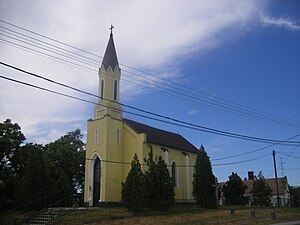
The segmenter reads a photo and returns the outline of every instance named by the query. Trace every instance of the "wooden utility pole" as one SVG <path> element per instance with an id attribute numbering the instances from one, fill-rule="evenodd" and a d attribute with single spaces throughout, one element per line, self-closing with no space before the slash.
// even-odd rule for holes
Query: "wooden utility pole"
<path id="1" fill-rule="evenodd" d="M 280 208 L 280 199 L 279 194 L 278 183 L 277 172 L 276 163 L 275 152 L 273 149 L 273 155 L 272 153 L 273 157 L 274 166 L 275 176 L 276 187 L 277 197 L 277 207 Z"/>

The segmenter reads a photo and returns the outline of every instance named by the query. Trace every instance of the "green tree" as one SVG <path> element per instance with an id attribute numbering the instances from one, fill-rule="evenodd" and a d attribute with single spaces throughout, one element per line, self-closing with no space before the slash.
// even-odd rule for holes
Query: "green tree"
<path id="1" fill-rule="evenodd" d="M 174 204 L 175 200 L 175 194 L 174 189 L 167 165 L 161 156 L 153 158 L 153 152 L 149 152 L 149 157 L 146 161 L 147 163 L 148 169 L 145 174 L 145 190 L 146 198 L 149 202 L 151 208 L 157 210 L 166 210 Z"/>
<path id="2" fill-rule="evenodd" d="M 17 198 L 19 205 L 25 204 L 47 196 L 48 192 L 48 179 L 49 181 L 45 159 L 43 155 L 43 151 L 42 146 L 38 145 L 32 145 L 32 146 L 26 166 L 24 175 L 17 190 Z M 42 202 L 36 202 L 33 204 L 31 209 L 40 209 L 46 206 L 46 200 Z"/>
<path id="3" fill-rule="evenodd" d="M 67 177 L 64 171 L 60 168 L 55 166 L 55 164 L 47 159 L 46 157 L 46 166 L 48 174 L 47 173 L 48 179 L 48 195 L 47 193 L 48 204 L 55 204 L 56 208 L 58 206 L 71 206 L 73 201 L 72 196 L 73 191 L 72 188 L 71 182 Z"/>
<path id="4" fill-rule="evenodd" d="M 10 119 L 6 119 L 3 123 L 0 123 L 0 180 L 2 188 L 1 195 L 3 209 L 8 209 L 11 205 L 12 207 L 15 200 L 15 194 L 16 188 L 18 183 L 17 170 L 16 166 L 17 162 L 15 159 L 16 154 L 20 151 L 21 145 L 25 139 L 25 137 L 21 131 L 20 126 L 16 123 L 13 124 Z"/>
<path id="5" fill-rule="evenodd" d="M 300 207 L 300 186 L 289 186 L 290 194 L 291 194 L 292 202 L 293 206 L 298 207 Z"/>
<path id="6" fill-rule="evenodd" d="M 241 178 L 239 177 L 237 173 L 231 173 L 233 174 L 229 176 L 229 180 L 227 181 L 225 186 L 223 186 L 223 191 L 225 199 L 225 203 L 229 205 L 241 205 L 245 204 L 245 200 L 243 196 L 247 187 L 243 182 Z"/>
<path id="7" fill-rule="evenodd" d="M 12 163 L 14 166 L 14 168 L 15 174 L 18 180 L 21 180 L 25 173 L 26 166 L 28 163 L 29 158 L 31 151 L 35 151 L 37 149 L 41 149 L 39 150 L 43 151 L 43 147 L 41 145 L 37 145 L 32 143 L 26 143 L 26 144 L 21 146 L 19 152 L 18 150 L 12 159 Z"/>
<path id="8" fill-rule="evenodd" d="M 11 160 L 14 156 L 19 150 L 21 145 L 25 139 L 25 137 L 21 131 L 20 127 L 17 123 L 13 124 L 10 119 L 6 119 L 3 123 L 0 123 L 0 162 L 1 168 L 2 170 L 7 169 L 13 169 L 13 166 Z"/>
<path id="9" fill-rule="evenodd" d="M 53 165 L 61 171 L 63 171 L 71 186 L 72 193 L 74 197 L 73 201 L 78 203 L 83 202 L 84 173 L 85 159 L 85 146 L 81 139 L 83 139 L 79 129 L 68 133 L 57 140 L 45 146 L 45 152 L 48 159 Z M 66 197 L 71 193 L 64 193 L 65 197 Z"/>
<path id="10" fill-rule="evenodd" d="M 34 203 L 35 209 L 39 209 L 47 205 L 55 203 L 62 200 L 68 195 L 72 195 L 72 189 L 71 182 L 66 176 L 64 172 L 61 168 L 55 166 L 55 164 L 49 160 L 44 152 L 44 147 L 40 145 L 30 143 L 21 147 L 21 149 L 16 157 L 21 161 L 18 167 L 18 173 L 21 180 L 18 186 L 17 191 L 17 199 L 18 205 L 27 204 L 38 199 L 43 198 L 42 201 L 38 201 Z M 61 202 L 60 206 L 70 206 L 70 199 L 67 198 L 68 202 L 64 201 Z"/>
<path id="11" fill-rule="evenodd" d="M 193 195 L 197 203 L 198 204 L 202 207 L 207 208 L 212 208 L 216 207 L 215 184 L 215 177 L 213 174 L 210 160 L 204 148 L 204 146 L 201 146 L 195 162 L 193 177 Z"/>
<path id="12" fill-rule="evenodd" d="M 253 185 L 252 193 L 253 201 L 253 205 L 262 207 L 265 206 L 270 206 L 271 201 L 270 198 L 272 191 L 271 187 L 265 182 L 265 180 L 264 176 L 260 173 L 259 172 L 258 178 L 254 180 Z"/>
<path id="13" fill-rule="evenodd" d="M 125 181 L 125 183 L 122 183 L 122 200 L 124 203 L 126 208 L 133 211 L 140 211 L 144 208 L 143 201 L 145 196 L 144 183 L 144 175 L 141 168 L 141 165 L 136 154 L 135 153 L 133 161 L 131 163 L 131 168 Z"/>

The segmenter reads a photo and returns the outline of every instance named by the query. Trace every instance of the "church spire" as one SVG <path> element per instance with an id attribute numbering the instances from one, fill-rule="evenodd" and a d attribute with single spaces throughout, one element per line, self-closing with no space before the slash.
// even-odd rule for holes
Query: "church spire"
<path id="1" fill-rule="evenodd" d="M 96 105 L 95 112 L 95 118 L 99 119 L 108 116 L 115 119 L 122 119 L 122 108 L 119 102 L 120 84 L 121 72 L 118 61 L 115 47 L 113 39 L 113 35 L 112 31 L 113 27 L 112 25 L 110 28 L 110 35 L 101 66 L 98 73 L 99 75 L 99 103 L 102 103 Z"/>
<path id="2" fill-rule="evenodd" d="M 101 68 L 103 66 L 105 70 L 107 70 L 110 66 L 112 70 L 115 70 L 117 67 L 119 70 L 119 66 L 117 56 L 113 39 L 113 33 L 112 31 L 114 27 L 111 24 L 110 31 L 111 29 L 110 36 L 105 53 L 102 61 L 102 65 Z"/>

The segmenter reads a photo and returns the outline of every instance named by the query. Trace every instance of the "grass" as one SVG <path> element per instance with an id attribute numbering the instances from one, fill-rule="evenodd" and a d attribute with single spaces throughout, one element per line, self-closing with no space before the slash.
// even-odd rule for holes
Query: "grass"
<path id="1" fill-rule="evenodd" d="M 168 225 L 181 225 L 185 224 L 198 225 L 238 225 L 242 224 L 249 225 L 261 225 L 292 221 L 300 220 L 300 208 L 283 208 L 279 209 L 275 208 L 260 208 L 238 207 L 221 207 L 217 209 L 205 209 L 201 208 L 196 205 L 177 205 L 168 211 L 151 211 L 133 214 L 126 209 L 121 207 L 109 208 L 70 209 L 65 215 L 60 218 L 58 224 L 65 225 L 110 225 L 124 224 L 133 225 L 155 225 L 159 224 Z M 273 219 L 271 214 L 275 212 L 276 216 L 276 220 Z M 22 217 L 17 212 L 13 217 Z M 232 209 L 235 210 L 234 215 L 230 214 Z M 255 211 L 255 218 L 253 215 L 253 211 Z"/>
<path id="2" fill-rule="evenodd" d="M 160 213 L 150 213 L 147 215 L 143 214 L 139 216 L 126 216 L 123 218 L 118 219 L 97 221 L 96 223 L 91 223 L 94 225 L 114 225 L 118 224 L 151 225 L 161 224 L 166 225 L 179 225 L 183 224 L 200 225 L 206 225 L 210 224 L 219 225 L 217 224 L 224 225 L 230 224 L 237 225 L 243 224 L 248 225 L 256 224 L 254 225 L 261 225 L 300 220 L 300 208 L 284 208 L 280 209 L 270 208 L 252 208 L 240 207 L 236 209 L 234 215 L 231 214 L 231 208 L 221 208 L 212 210 L 202 209 L 196 206 L 177 206 L 162 214 Z M 276 220 L 274 220 L 270 214 L 275 212 L 276 216 Z M 254 218 L 250 212 L 255 211 L 255 216 Z"/>

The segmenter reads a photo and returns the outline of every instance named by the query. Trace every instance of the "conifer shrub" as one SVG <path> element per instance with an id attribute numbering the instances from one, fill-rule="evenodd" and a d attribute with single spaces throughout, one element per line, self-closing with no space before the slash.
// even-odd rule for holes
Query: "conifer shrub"
<path id="1" fill-rule="evenodd" d="M 167 165 L 161 156 L 157 157 L 156 156 L 154 161 L 153 159 L 152 153 L 150 153 L 147 162 L 148 169 L 145 174 L 145 189 L 146 199 L 149 201 L 147 206 L 154 210 L 166 210 L 170 207 L 174 205 L 175 199 L 175 195 L 174 188 Z"/>
<path id="2" fill-rule="evenodd" d="M 216 198 L 215 194 L 216 192 L 215 187 L 216 189 L 215 182 L 215 177 L 213 174 L 210 160 L 203 146 L 201 146 L 195 162 L 193 177 L 193 195 L 195 199 L 197 204 L 204 208 L 214 208 L 217 206 L 216 202 Z"/>
<path id="3" fill-rule="evenodd" d="M 131 168 L 126 179 L 124 183 L 122 181 L 122 200 L 126 208 L 132 211 L 142 211 L 144 207 L 143 200 L 145 196 L 144 185 L 145 176 L 143 172 L 142 173 L 141 165 L 136 154 L 135 153 L 133 161 L 131 163 Z"/>
<path id="4" fill-rule="evenodd" d="M 141 165 L 136 154 L 135 155 L 133 160 L 131 163 L 131 168 L 125 181 L 122 185 L 122 200 L 126 208 L 132 211 L 137 212 L 142 211 L 146 209 L 159 210 L 166 210 L 174 204 L 175 200 L 175 194 L 174 189 L 170 175 L 166 164 L 162 157 L 157 157 L 153 161 L 153 156 L 151 151 L 148 159 L 145 159 L 148 168 L 145 173 L 142 172 Z"/>

